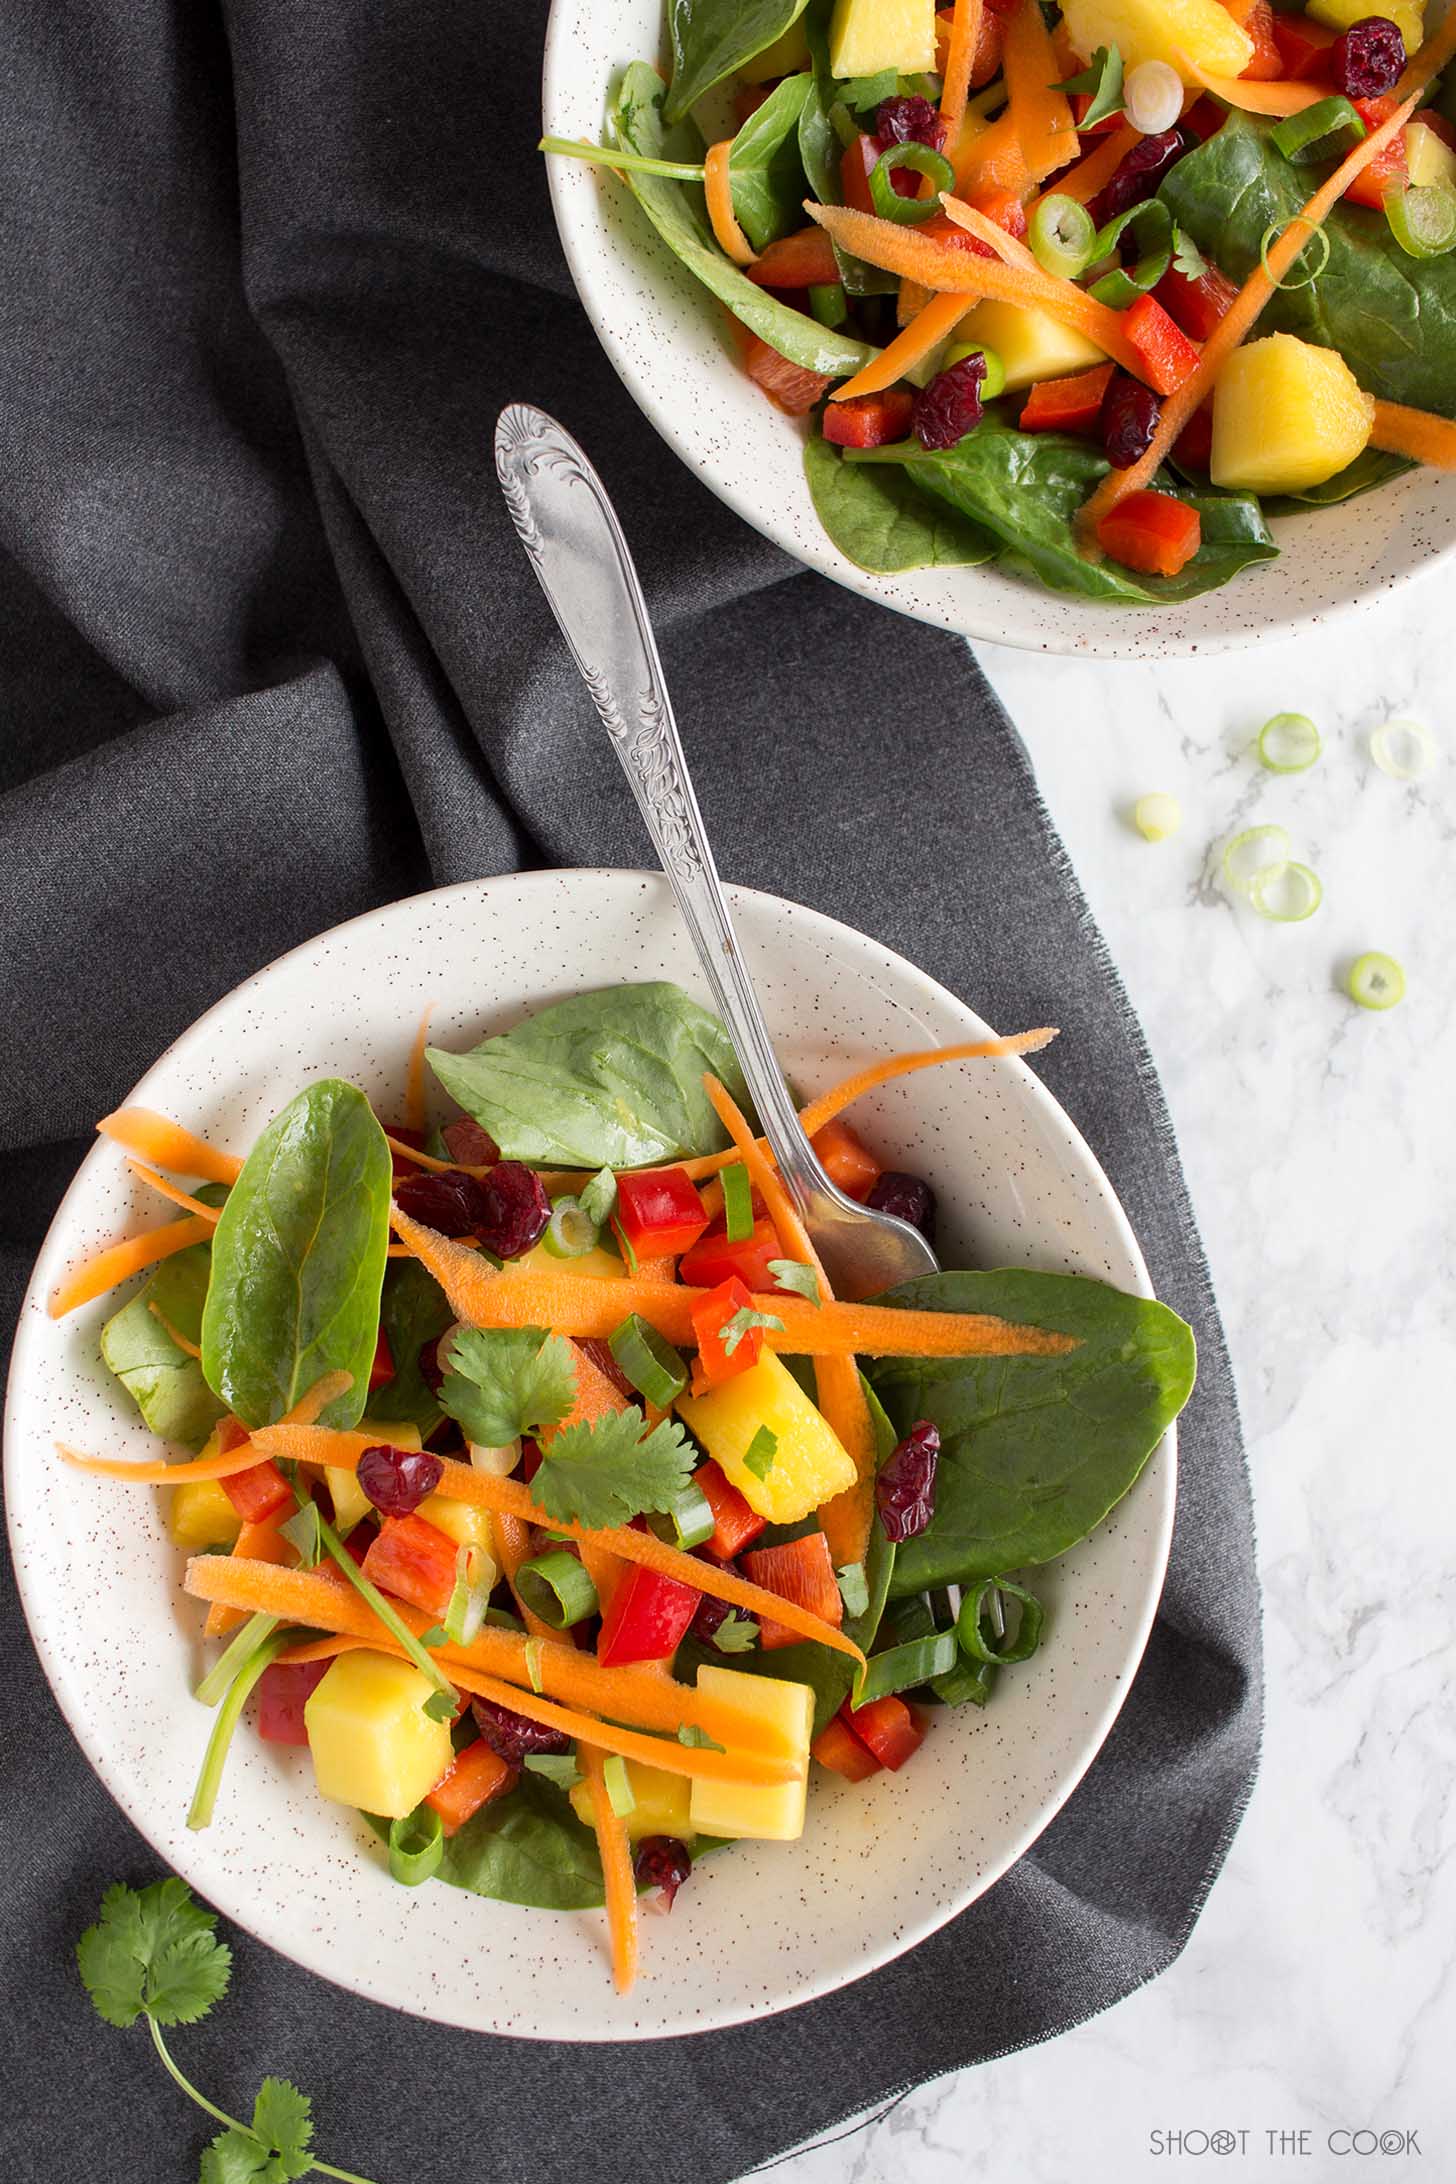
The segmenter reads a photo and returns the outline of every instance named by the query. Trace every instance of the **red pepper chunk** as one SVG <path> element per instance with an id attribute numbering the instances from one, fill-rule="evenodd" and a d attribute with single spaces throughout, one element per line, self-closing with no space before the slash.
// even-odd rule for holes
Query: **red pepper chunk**
<path id="1" fill-rule="evenodd" d="M 1218 325 L 1237 295 L 1237 287 L 1211 264 L 1203 274 L 1192 278 L 1172 266 L 1158 283 L 1153 293 L 1183 331 L 1197 342 L 1206 341 Z"/>
<path id="2" fill-rule="evenodd" d="M 832 242 L 826 231 L 814 223 L 792 234 L 771 241 L 747 270 L 749 277 L 755 284 L 772 289 L 792 289 L 834 284 L 841 280 Z"/>
<path id="3" fill-rule="evenodd" d="M 1201 542 L 1201 524 L 1197 511 L 1169 495 L 1145 489 L 1132 493 L 1102 518 L 1097 528 L 1097 540 L 1109 557 L 1138 572 L 1175 577 L 1197 552 Z"/>
<path id="4" fill-rule="evenodd" d="M 861 1781 L 882 1770 L 879 1760 L 836 1714 L 812 1742 L 810 1751 L 821 1764 L 851 1782 Z"/>
<path id="5" fill-rule="evenodd" d="M 305 1746 L 308 1741 L 304 1712 L 305 1703 L 332 1663 L 324 1661 L 295 1664 L 272 1663 L 264 1671 L 258 1683 L 257 1731 L 265 1741 L 292 1746 Z"/>
<path id="6" fill-rule="evenodd" d="M 417 1514 L 385 1518 L 375 1539 L 370 1543 L 361 1566 L 364 1576 L 385 1592 L 419 1607 L 424 1612 L 438 1618 L 448 1609 L 456 1578 L 457 1542 Z"/>
<path id="7" fill-rule="evenodd" d="M 1036 383 L 1031 389 L 1019 421 L 1021 430 L 1031 432 L 1055 430 L 1081 434 L 1097 433 L 1103 400 L 1115 368 L 1111 363 L 1078 374 Z"/>
<path id="8" fill-rule="evenodd" d="M 766 1215 L 756 1221 L 750 1236 L 738 1242 L 728 1241 L 725 1221 L 717 1220 L 682 1258 L 678 1272 L 682 1283 L 694 1287 L 713 1288 L 736 1277 L 753 1293 L 771 1292 L 776 1283 L 768 1262 L 785 1256 L 774 1225 Z"/>
<path id="9" fill-rule="evenodd" d="M 906 388 L 893 387 L 882 392 L 851 398 L 841 403 L 829 403 L 823 416 L 823 438 L 832 445 L 871 449 L 906 437 L 909 431 L 914 403 L 913 395 Z"/>
<path id="10" fill-rule="evenodd" d="M 754 333 L 746 332 L 743 344 L 744 367 L 748 375 L 786 415 L 806 416 L 833 383 L 833 375 L 819 373 L 793 363 Z"/>
<path id="11" fill-rule="evenodd" d="M 369 1376 L 368 1387 L 371 1392 L 388 1384 L 395 1377 L 396 1369 L 387 1336 L 382 1326 L 378 1333 L 375 1353 Z"/>
<path id="12" fill-rule="evenodd" d="M 1161 395 L 1174 393 L 1198 365 L 1201 353 L 1152 294 L 1144 294 L 1122 314 L 1124 331 L 1140 357 L 1145 379 Z"/>
<path id="13" fill-rule="evenodd" d="M 450 1838 L 489 1801 L 515 1784 L 519 1771 L 480 1739 L 462 1749 L 423 1802 L 440 1816 L 444 1837 Z"/>
<path id="14" fill-rule="evenodd" d="M 720 1562 L 730 1561 L 766 1528 L 767 1519 L 752 1509 L 745 1498 L 728 1480 L 717 1463 L 710 1459 L 694 1473 L 694 1482 L 707 1500 L 715 1520 L 715 1530 L 704 1546 L 704 1551 Z"/>
<path id="15" fill-rule="evenodd" d="M 1327 82 L 1330 78 L 1331 50 L 1339 34 L 1302 14 L 1280 14 L 1274 18 L 1273 37 L 1280 58 L 1282 75 L 1290 80 Z"/>
<path id="16" fill-rule="evenodd" d="M 272 1459 L 265 1459 L 243 1471 L 221 1480 L 220 1484 L 236 1512 L 246 1523 L 257 1524 L 294 1499 L 292 1489 Z"/>
<path id="17" fill-rule="evenodd" d="M 823 1531 L 814 1531 L 784 1544 L 745 1553 L 740 1564 L 749 1581 L 811 1612 L 830 1625 L 838 1627 L 843 1621 L 843 1603 L 837 1584 L 827 1539 Z M 765 1618 L 760 1623 L 760 1644 L 765 1652 L 800 1642 L 801 1633 Z"/>
<path id="18" fill-rule="evenodd" d="M 1345 201 L 1380 211 L 1389 191 L 1404 188 L 1409 177 L 1402 133 L 1397 133 L 1345 188 Z M 1395 113 L 1399 100 L 1388 96 L 1353 100 L 1353 105 L 1371 133 Z"/>
<path id="19" fill-rule="evenodd" d="M 618 1584 L 602 1621 L 598 1642 L 598 1658 L 603 1665 L 612 1666 L 669 1659 L 693 1622 L 702 1595 L 694 1588 L 633 1563 Z"/>
<path id="20" fill-rule="evenodd" d="M 857 1710 L 851 1710 L 846 1700 L 840 1717 L 883 1767 L 897 1772 L 921 1745 L 925 1734 L 924 1723 L 900 1697 L 891 1696 L 873 1702 Z"/>
<path id="21" fill-rule="evenodd" d="M 625 1175 L 618 1177 L 616 1218 L 623 1233 L 638 1256 L 677 1256 L 689 1250 L 710 1224 L 698 1192 L 686 1171 L 679 1167 Z"/>
<path id="22" fill-rule="evenodd" d="M 763 1347 L 764 1329 L 753 1325 L 744 1330 L 729 1349 L 723 1337 L 728 1324 L 741 1311 L 753 1310 L 753 1298 L 742 1281 L 733 1276 L 712 1290 L 693 1310 L 692 1323 L 699 1350 L 699 1379 L 711 1386 L 733 1378 L 757 1363 Z"/>

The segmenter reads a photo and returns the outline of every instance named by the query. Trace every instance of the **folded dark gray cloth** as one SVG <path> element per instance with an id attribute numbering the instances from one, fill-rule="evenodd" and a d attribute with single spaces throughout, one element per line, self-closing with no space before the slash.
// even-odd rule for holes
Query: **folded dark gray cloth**
<path id="1" fill-rule="evenodd" d="M 638 2050 L 481 2039 L 402 2018 L 329 1987 L 238 1935 L 234 1991 L 216 2018 L 185 2037 L 189 2069 L 226 2107 L 245 2107 L 264 2069 L 291 2074 L 316 2097 L 323 2148 L 388 2184 L 650 2174 L 662 2184 L 714 2184 L 918 2080 L 1056 2034 L 1151 1978 L 1182 1947 L 1236 1824 L 1256 1762 L 1259 1626 L 1248 1495 L 1228 1363 L 1162 1100 L 1140 1034 L 1039 800 L 1019 744 L 963 647 L 804 574 L 715 503 L 636 415 L 571 295 L 535 150 L 543 2 L 16 0 L 4 70 L 0 522 L 0 967 L 8 1044 L 0 1096 L 5 1341 L 35 1248 L 90 1129 L 173 1035 L 246 972 L 337 920 L 426 885 L 533 864 L 648 862 L 636 812 L 507 520 L 491 470 L 492 423 L 510 397 L 556 412 L 598 461 L 639 558 L 702 799 L 727 875 L 811 903 L 903 950 L 996 1022 L 1063 1025 L 1042 1071 L 1102 1158 L 1141 1238 L 1159 1293 L 1198 1328 L 1202 1378 L 1184 1423 L 1178 1525 L 1162 1608 L 1144 1665 L 1104 1752 L 1053 1827 L 986 1899 L 887 1970 L 773 2022 Z M 160 1863 L 99 1788 L 52 1702 L 7 1588 L 0 1720 L 6 2036 L 20 2047 L 8 2080 L 4 2171 L 19 2184 L 191 2179 L 208 2127 L 160 2075 L 144 2043 L 95 2019 L 70 1957 L 108 1879 L 153 1879 Z"/>

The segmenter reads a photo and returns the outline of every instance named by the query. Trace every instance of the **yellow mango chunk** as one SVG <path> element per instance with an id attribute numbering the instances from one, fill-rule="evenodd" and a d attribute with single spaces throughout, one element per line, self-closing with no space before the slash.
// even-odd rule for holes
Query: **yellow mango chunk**
<path id="1" fill-rule="evenodd" d="M 935 0 L 835 0 L 829 35 L 830 71 L 837 79 L 864 76 L 891 69 L 907 74 L 933 70 L 936 56 Z"/>
<path id="2" fill-rule="evenodd" d="M 563 1259 L 548 1252 L 543 1241 L 512 1262 L 513 1269 L 543 1274 L 569 1273 L 573 1276 L 607 1280 L 620 1280 L 626 1278 L 627 1268 L 622 1258 L 613 1250 L 597 1245 L 575 1258 Z"/>
<path id="3" fill-rule="evenodd" d="M 1190 86 L 1197 82 L 1188 62 L 1215 76 L 1238 77 L 1254 58 L 1253 42 L 1219 0 L 1063 0 L 1063 21 L 1076 52 L 1088 61 L 1099 46 L 1118 47 L 1127 71 L 1148 60 L 1161 60 L 1174 68 Z"/>
<path id="4" fill-rule="evenodd" d="M 1225 489 L 1277 494 L 1307 489 L 1335 475 L 1365 450 L 1375 407 L 1339 354 L 1281 333 L 1242 345 L 1227 360 L 1215 385 L 1210 475 L 1214 484 Z"/>
<path id="5" fill-rule="evenodd" d="M 803 1683 L 704 1665 L 698 1671 L 697 1690 L 771 1724 L 802 1754 L 802 1765 L 793 1781 L 769 1786 L 693 1779 L 689 1796 L 692 1831 L 724 1837 L 790 1841 L 800 1838 L 804 1825 L 810 1741 L 814 1714 L 814 1693 Z"/>
<path id="6" fill-rule="evenodd" d="M 743 82 L 753 84 L 772 82 L 782 76 L 799 73 L 811 67 L 811 57 L 801 16 L 773 42 L 742 67 L 738 74 Z"/>
<path id="7" fill-rule="evenodd" d="M 1342 33 L 1356 22 L 1377 14 L 1393 21 L 1400 30 L 1407 54 L 1414 55 L 1424 41 L 1424 8 L 1420 0 L 1380 0 L 1378 5 L 1372 0 L 1306 0 L 1305 13 L 1312 19 Z"/>
<path id="8" fill-rule="evenodd" d="M 448 1724 L 426 1716 L 422 1708 L 435 1687 L 411 1662 L 360 1650 L 337 1657 L 305 1703 L 305 1723 L 318 1789 L 326 1797 L 385 1818 L 400 1818 L 409 1813 L 438 1781 L 454 1758 Z"/>
<path id="9" fill-rule="evenodd" d="M 753 1509 L 773 1523 L 792 1523 L 814 1512 L 824 1502 L 855 1482 L 855 1464 L 834 1432 L 777 1355 L 765 1351 L 758 1363 L 702 1396 L 679 1398 L 677 1408 L 686 1426 Z M 743 1461 L 758 1432 L 765 1427 L 777 1438 L 773 1461 L 762 1478 Z"/>
<path id="10" fill-rule="evenodd" d="M 241 1527 L 242 1521 L 217 1480 L 190 1480 L 169 1491 L 172 1497 L 167 1516 L 169 1534 L 174 1543 L 192 1553 L 199 1553 L 210 1547 L 233 1547 Z"/>
<path id="11" fill-rule="evenodd" d="M 1105 362 L 1104 352 L 1082 333 L 1067 327 L 1043 310 L 988 300 L 975 306 L 956 328 L 956 343 L 969 342 L 994 350 L 1005 368 L 1007 392 L 1020 391 L 1039 381 L 1083 371 Z"/>
<path id="12" fill-rule="evenodd" d="M 689 1779 L 630 1759 L 625 1762 L 627 1778 L 635 1800 L 633 1809 L 623 1817 L 628 1840 L 635 1843 L 653 1835 L 665 1835 L 682 1841 L 691 1837 L 693 1830 L 690 1814 L 690 1788 Z M 582 1781 L 570 1791 L 570 1801 L 579 1819 L 589 1827 L 594 1824 L 588 1786 Z"/>
<path id="13" fill-rule="evenodd" d="M 418 1506 L 417 1515 L 434 1526 L 457 1543 L 474 1549 L 494 1570 L 492 1518 L 489 1510 L 470 1503 L 448 1498 L 437 1492 L 426 1497 Z M 477 1558 L 476 1572 L 481 1575 L 481 1565 Z"/>
<path id="14" fill-rule="evenodd" d="M 1435 130 L 1416 119 L 1406 126 L 1402 135 L 1410 184 L 1414 187 L 1432 187 L 1441 184 L 1456 188 L 1456 154 L 1437 134 Z"/>

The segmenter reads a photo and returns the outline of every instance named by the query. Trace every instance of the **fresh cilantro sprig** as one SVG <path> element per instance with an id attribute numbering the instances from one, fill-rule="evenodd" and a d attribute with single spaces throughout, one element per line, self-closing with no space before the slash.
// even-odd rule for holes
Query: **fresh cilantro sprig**
<path id="1" fill-rule="evenodd" d="M 755 1433 L 743 1457 L 744 1466 L 761 1481 L 766 1480 L 775 1463 L 778 1447 L 778 1436 L 766 1426 L 760 1426 Z"/>
<path id="2" fill-rule="evenodd" d="M 287 2080 L 265 2077 L 254 2102 L 250 2123 L 245 2124 L 214 2105 L 186 2078 L 166 2047 L 162 2027 L 200 2022 L 228 1990 L 232 1961 L 230 1948 L 215 1937 L 216 1917 L 197 1903 L 182 1880 L 172 1876 L 137 1892 L 119 1881 L 103 1895 L 100 1920 L 80 1938 L 76 1952 L 80 1975 L 100 2016 L 108 2023 L 124 2030 L 144 2015 L 159 2058 L 177 2086 L 223 2128 L 201 2155 L 198 2184 L 285 2184 L 314 2172 L 351 2184 L 368 2184 L 368 2180 L 317 2159 L 312 2151 L 311 2100 Z"/>
<path id="3" fill-rule="evenodd" d="M 440 1357 L 445 1370 L 439 1394 L 441 1404 L 473 1444 L 502 1448 L 519 1437 L 557 1425 L 569 1415 L 577 1396 L 577 1370 L 571 1347 L 564 1339 L 541 1328 L 491 1329 L 460 1329 Z"/>
<path id="4" fill-rule="evenodd" d="M 1119 48 L 1115 44 L 1110 47 L 1098 46 L 1087 68 L 1071 78 L 1050 88 L 1066 93 L 1091 93 L 1091 103 L 1078 122 L 1078 129 L 1084 132 L 1122 111 L 1124 104 L 1124 63 Z"/>
<path id="5" fill-rule="evenodd" d="M 753 1329 L 762 1329 L 783 1332 L 785 1323 L 776 1315 L 764 1313 L 745 1305 L 734 1312 L 718 1331 L 718 1338 L 726 1356 L 733 1357 L 739 1345 Z"/>
<path id="6" fill-rule="evenodd" d="M 759 1636 L 759 1626 L 755 1620 L 731 1610 L 713 1632 L 711 1642 L 718 1651 L 731 1655 L 745 1653 L 753 1648 Z"/>
<path id="7" fill-rule="evenodd" d="M 769 1272 L 774 1276 L 775 1286 L 780 1291 L 800 1294 L 817 1307 L 822 1301 L 819 1280 L 813 1267 L 789 1259 L 775 1259 L 767 1262 Z"/>
<path id="8" fill-rule="evenodd" d="M 565 1428 L 543 1447 L 541 1463 L 531 1482 L 532 1498 L 553 1518 L 595 1529 L 624 1525 L 643 1512 L 668 1512 L 690 1481 L 696 1456 L 677 1421 L 665 1421 L 647 1433 L 643 1412 L 634 1406 L 594 1424 L 581 1423 Z"/>
<path id="9" fill-rule="evenodd" d="M 1192 239 L 1183 228 L 1175 224 L 1173 232 L 1173 268 L 1189 280 L 1194 282 L 1206 275 L 1209 269 L 1208 262 Z"/>

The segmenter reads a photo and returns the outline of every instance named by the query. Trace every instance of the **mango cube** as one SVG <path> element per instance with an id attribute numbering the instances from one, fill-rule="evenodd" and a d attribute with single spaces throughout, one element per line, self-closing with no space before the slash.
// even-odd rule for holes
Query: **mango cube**
<path id="1" fill-rule="evenodd" d="M 829 34 L 830 71 L 837 79 L 866 76 L 892 69 L 905 74 L 933 71 L 936 58 L 935 0 L 835 0 Z"/>
<path id="2" fill-rule="evenodd" d="M 956 343 L 969 342 L 994 350 L 1006 370 L 1005 391 L 1018 392 L 1037 382 L 1086 370 L 1105 362 L 1105 355 L 1089 338 L 1039 309 L 994 301 L 978 303 L 956 327 Z"/>
<path id="3" fill-rule="evenodd" d="M 699 1397 L 681 1397 L 676 1405 L 685 1424 L 753 1509 L 773 1523 L 793 1523 L 815 1511 L 826 1500 L 856 1483 L 855 1466 L 843 1444 L 776 1354 L 766 1351 L 756 1364 Z M 761 1478 L 744 1460 L 761 1428 L 776 1436 L 773 1460 Z"/>
<path id="4" fill-rule="evenodd" d="M 690 1787 L 689 1778 L 629 1759 L 625 1762 L 627 1778 L 635 1800 L 633 1809 L 623 1817 L 628 1840 L 634 1843 L 657 1834 L 685 1841 L 694 1833 L 690 1813 Z M 573 1809 L 585 1825 L 592 1826 L 593 1816 L 587 1783 L 579 1782 L 569 1794 Z"/>
<path id="5" fill-rule="evenodd" d="M 814 1710 L 814 1691 L 802 1683 L 705 1665 L 698 1670 L 697 1690 L 774 1725 L 802 1761 L 794 1780 L 782 1784 L 762 1785 L 693 1779 L 689 1793 L 692 1831 L 720 1837 L 791 1841 L 801 1837 L 805 1816 L 809 1752 Z"/>
<path id="6" fill-rule="evenodd" d="M 1215 385 L 1210 476 L 1220 488 L 1273 494 L 1300 491 L 1328 480 L 1358 457 L 1368 443 L 1375 408 L 1340 355 L 1281 332 L 1236 348 L 1224 366 Z"/>
<path id="7" fill-rule="evenodd" d="M 489 1511 L 474 1504 L 449 1498 L 435 1491 L 419 1504 L 416 1514 L 457 1543 L 476 1550 L 476 1571 L 480 1572 L 480 1556 L 494 1569 L 492 1519 Z"/>
<path id="8" fill-rule="evenodd" d="M 615 1251 L 597 1244 L 586 1252 L 566 1262 L 547 1251 L 544 1243 L 539 1243 L 512 1263 L 513 1267 L 522 1271 L 544 1274 L 556 1274 L 566 1270 L 573 1276 L 604 1280 L 621 1280 L 627 1277 L 627 1268 L 622 1258 Z"/>
<path id="9" fill-rule="evenodd" d="M 422 1709 L 435 1688 L 422 1671 L 407 1661 L 362 1650 L 338 1656 L 305 1703 L 304 1719 L 318 1787 L 323 1796 L 383 1817 L 400 1818 L 410 1813 L 450 1766 L 454 1755 L 448 1723 L 430 1718 Z"/>
<path id="10" fill-rule="evenodd" d="M 232 1548 L 241 1528 L 242 1521 L 217 1480 L 189 1480 L 170 1490 L 172 1497 L 167 1517 L 169 1534 L 175 1544 L 192 1553 L 199 1553 L 211 1547 Z"/>
<path id="11" fill-rule="evenodd" d="M 1381 0 L 1378 6 L 1371 0 L 1306 0 L 1305 13 L 1311 18 L 1339 32 L 1345 31 L 1358 21 L 1377 14 L 1394 22 L 1399 29 L 1408 55 L 1416 54 L 1424 40 L 1424 7 L 1421 0 Z"/>
<path id="12" fill-rule="evenodd" d="M 1175 69 L 1189 86 L 1198 82 L 1189 63 L 1213 76 L 1238 77 L 1254 58 L 1254 44 L 1220 0 L 1063 0 L 1062 18 L 1074 49 L 1088 61 L 1099 46 L 1118 48 L 1127 71 L 1148 60 L 1161 60 Z M 1313 0 L 1308 12 L 1318 12 Z"/>
<path id="13" fill-rule="evenodd" d="M 1431 187 L 1443 184 L 1456 188 L 1456 155 L 1432 127 L 1414 119 L 1402 132 L 1409 181 L 1412 187 Z"/>

